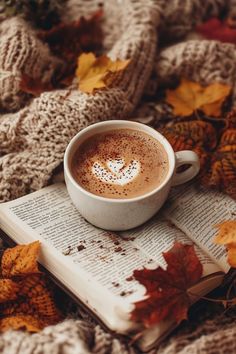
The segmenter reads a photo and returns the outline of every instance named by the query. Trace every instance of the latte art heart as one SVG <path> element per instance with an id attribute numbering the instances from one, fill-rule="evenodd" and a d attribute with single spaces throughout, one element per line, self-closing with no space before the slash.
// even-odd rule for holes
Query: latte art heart
<path id="1" fill-rule="evenodd" d="M 168 156 L 162 144 L 151 136 L 141 131 L 130 129 L 116 129 L 102 132 L 91 136 L 79 145 L 73 156 L 71 167 L 72 174 L 76 182 L 83 188 L 91 193 L 102 197 L 116 199 L 125 199 L 134 198 L 154 190 L 157 186 L 161 184 L 168 172 Z"/>
<path id="2" fill-rule="evenodd" d="M 92 172 L 101 182 L 123 186 L 127 184 L 131 181 L 138 176 L 141 168 L 139 161 L 135 160 L 131 160 L 131 162 L 125 167 L 125 161 L 121 158 L 113 160 L 108 160 L 105 167 L 101 162 L 95 162 L 92 167 Z"/>

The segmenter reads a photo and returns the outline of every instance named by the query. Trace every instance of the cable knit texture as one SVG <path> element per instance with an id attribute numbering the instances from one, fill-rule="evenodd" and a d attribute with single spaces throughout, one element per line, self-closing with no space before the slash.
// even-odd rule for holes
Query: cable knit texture
<path id="1" fill-rule="evenodd" d="M 35 98 L 23 92 L 20 84 L 22 75 L 29 75 L 46 83 L 50 81 L 55 73 L 63 68 L 64 62 L 53 55 L 47 45 L 38 39 L 32 25 L 18 16 L 3 20 L 0 27 L 0 202 L 7 201 L 39 189 L 50 183 L 55 171 L 62 162 L 65 149 L 71 138 L 81 129 L 98 121 L 134 117 L 141 117 L 145 123 L 154 122 L 157 126 L 159 121 L 171 117 L 171 108 L 155 94 L 170 82 L 183 76 L 204 84 L 217 81 L 233 85 L 233 105 L 236 106 L 236 49 L 234 45 L 198 39 L 188 39 L 189 34 L 197 23 L 210 17 L 225 14 L 236 15 L 236 0 L 110 0 L 105 2 L 104 9 L 103 30 L 105 35 L 104 48 L 112 59 L 131 59 L 131 64 L 116 80 L 110 88 L 98 92 L 94 95 L 84 94 L 72 85 L 69 89 L 46 92 Z M 37 354 L 41 353 L 62 354 L 85 354 L 89 353 L 108 354 L 132 354 L 139 353 L 135 347 L 107 333 L 84 313 L 80 309 L 74 314 L 70 313 L 70 319 L 32 335 L 22 332 L 9 331 L 0 335 L 0 354 Z M 152 354 L 191 354 L 207 353 L 211 354 L 236 352 L 236 333 L 235 320 L 231 317 L 208 310 L 206 305 L 200 311 L 206 315 L 204 319 L 200 318 L 199 313 L 187 324 L 183 325 L 164 342 L 160 347 L 153 350 Z M 61 16 L 64 22 L 76 19 L 82 15 L 88 16 L 96 10 L 99 2 L 94 0 L 68 0 Z M 142 99 L 142 94 L 156 97 L 148 103 Z M 165 44 L 163 49 L 158 49 L 157 43 Z"/>

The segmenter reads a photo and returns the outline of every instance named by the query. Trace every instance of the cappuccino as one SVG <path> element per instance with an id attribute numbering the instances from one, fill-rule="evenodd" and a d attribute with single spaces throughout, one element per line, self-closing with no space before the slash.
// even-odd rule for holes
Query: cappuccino
<path id="1" fill-rule="evenodd" d="M 149 135 L 141 131 L 130 129 L 114 129 L 93 136 L 84 141 L 78 148 L 72 157 L 71 168 L 72 175 L 77 183 L 83 188 L 89 192 L 102 197 L 118 199 L 127 199 L 141 196 L 157 188 L 165 179 L 169 171 L 168 155 L 161 143 Z"/>

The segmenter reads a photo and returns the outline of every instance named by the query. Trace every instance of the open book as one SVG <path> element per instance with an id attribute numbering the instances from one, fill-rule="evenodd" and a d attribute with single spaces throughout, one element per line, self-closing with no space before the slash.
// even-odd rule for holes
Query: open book
<path id="1" fill-rule="evenodd" d="M 197 253 L 203 265 L 204 270 L 202 280 L 192 288 L 195 293 L 204 295 L 219 285 L 225 272 L 230 269 L 226 261 L 226 253 L 223 247 L 215 245 L 212 241 L 216 231 L 212 226 L 223 221 L 234 218 L 235 202 L 229 197 L 216 192 L 210 192 L 193 185 L 186 185 L 173 189 L 168 201 L 162 210 L 151 220 L 142 226 L 130 231 L 117 233 L 109 232 L 96 228 L 84 220 L 71 202 L 64 184 L 58 183 L 18 199 L 0 205 L 0 228 L 17 243 L 27 243 L 37 240 L 41 241 L 42 249 L 39 261 L 62 285 L 99 318 L 106 327 L 117 333 L 132 336 L 141 332 L 142 334 L 138 344 L 142 350 L 149 350 L 156 342 L 161 340 L 175 325 L 172 321 L 167 320 L 152 328 L 144 330 L 142 323 L 135 323 L 130 320 L 130 313 L 134 307 L 133 303 L 144 298 L 146 289 L 136 281 L 129 279 L 135 269 L 160 266 L 165 267 L 165 262 L 161 253 L 168 250 L 172 247 L 175 240 L 185 243 L 195 243 Z"/>

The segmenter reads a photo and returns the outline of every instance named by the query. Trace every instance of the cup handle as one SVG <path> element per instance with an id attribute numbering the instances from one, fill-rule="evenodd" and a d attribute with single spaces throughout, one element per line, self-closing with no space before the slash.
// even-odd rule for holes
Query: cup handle
<path id="1" fill-rule="evenodd" d="M 175 173 L 172 180 L 172 185 L 174 186 L 182 184 L 190 180 L 195 177 L 198 173 L 200 169 L 200 161 L 198 156 L 195 152 L 188 150 L 183 150 L 185 151 L 180 151 L 175 153 L 176 161 L 176 166 L 175 171 L 176 171 L 178 167 L 188 164 L 191 165 L 188 169 L 182 172 L 175 172 Z"/>

